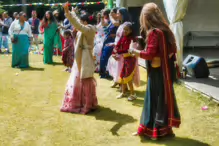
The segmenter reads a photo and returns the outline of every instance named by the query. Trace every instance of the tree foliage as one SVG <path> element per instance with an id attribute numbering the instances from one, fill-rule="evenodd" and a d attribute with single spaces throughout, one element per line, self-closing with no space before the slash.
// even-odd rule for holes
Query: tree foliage
<path id="1" fill-rule="evenodd" d="M 2 6 L 2 1 L 0 1 L 0 14 L 4 12 L 5 11 Z"/>

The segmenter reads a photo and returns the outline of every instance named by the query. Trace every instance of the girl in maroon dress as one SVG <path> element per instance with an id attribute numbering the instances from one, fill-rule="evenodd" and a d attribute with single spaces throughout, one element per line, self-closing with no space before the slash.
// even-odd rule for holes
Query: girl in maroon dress
<path id="1" fill-rule="evenodd" d="M 128 52 L 129 51 L 129 47 L 131 43 L 134 39 L 133 32 L 132 24 L 131 23 L 127 23 L 123 30 L 123 35 L 122 37 L 117 44 L 113 52 L 113 56 L 116 60 L 119 54 L 122 54 L 124 60 L 121 73 L 120 74 L 119 84 L 120 82 L 122 85 L 122 94 L 116 97 L 119 98 L 125 97 L 127 96 L 125 92 L 127 88 L 127 83 L 129 87 L 131 95 L 128 98 L 129 101 L 135 100 L 136 98 L 136 96 L 134 92 L 133 81 L 136 69 L 136 57 Z"/>
<path id="2" fill-rule="evenodd" d="M 73 64 L 74 56 L 73 58 L 74 54 L 74 49 L 73 38 L 72 34 L 70 30 L 66 30 L 64 33 L 64 39 L 65 37 L 64 43 L 64 47 L 62 55 L 62 59 L 63 63 L 67 68 L 65 71 L 71 72 L 71 68 Z"/>

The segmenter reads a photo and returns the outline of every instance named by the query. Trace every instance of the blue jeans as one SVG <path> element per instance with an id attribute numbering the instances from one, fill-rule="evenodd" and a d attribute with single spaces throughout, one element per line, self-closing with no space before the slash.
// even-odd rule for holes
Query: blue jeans
<path id="1" fill-rule="evenodd" d="M 9 39 L 9 35 L 7 34 L 2 34 L 2 36 L 0 40 L 0 48 L 2 48 L 2 44 L 4 48 L 9 50 L 8 39 Z"/>

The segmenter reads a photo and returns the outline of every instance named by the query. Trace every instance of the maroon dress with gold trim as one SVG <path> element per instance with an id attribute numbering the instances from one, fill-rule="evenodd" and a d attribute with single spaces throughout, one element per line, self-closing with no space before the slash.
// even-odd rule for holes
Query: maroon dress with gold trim
<path id="1" fill-rule="evenodd" d="M 173 83 L 176 78 L 176 68 L 174 62 L 175 61 L 176 47 L 175 43 L 168 45 L 166 42 L 165 33 L 158 29 L 154 29 L 149 35 L 146 49 L 140 53 L 140 57 L 148 61 L 148 81 L 146 95 L 145 97 L 143 110 L 141 118 L 140 125 L 138 129 L 138 135 L 145 135 L 151 138 L 157 139 L 157 138 L 165 136 L 172 134 L 172 127 L 178 128 L 181 122 L 180 118 L 180 114 L 178 109 L 174 92 Z M 156 68 L 151 67 L 151 62 L 154 57 L 161 57 L 161 66 Z M 174 54 L 171 56 L 170 54 Z"/>
<path id="2" fill-rule="evenodd" d="M 135 73 L 136 65 L 136 57 L 132 55 L 128 52 L 130 44 L 133 39 L 134 38 L 130 37 L 123 36 L 117 44 L 113 52 L 113 55 L 118 54 L 122 54 L 124 58 L 124 61 L 121 73 L 120 72 L 120 76 L 119 83 L 126 84 L 131 81 L 132 81 Z"/>

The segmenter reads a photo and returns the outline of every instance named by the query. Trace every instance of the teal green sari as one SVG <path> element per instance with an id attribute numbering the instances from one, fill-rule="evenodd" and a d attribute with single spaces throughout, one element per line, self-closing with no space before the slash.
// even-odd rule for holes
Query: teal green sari
<path id="1" fill-rule="evenodd" d="M 30 41 L 28 36 L 24 34 L 18 34 L 20 35 L 15 34 L 14 37 L 18 38 L 18 42 L 17 43 L 13 43 L 12 46 L 13 51 L 12 52 L 12 67 L 27 68 L 29 67 L 29 61 L 28 57 L 29 53 L 28 54 L 30 43 Z"/>
<path id="2" fill-rule="evenodd" d="M 52 22 L 52 23 L 48 25 L 49 26 L 44 29 L 44 64 L 53 64 L 53 60 L 54 48 L 56 48 L 60 49 L 61 52 L 62 44 L 59 32 L 57 31 L 58 29 L 58 25 L 56 23 Z"/>

